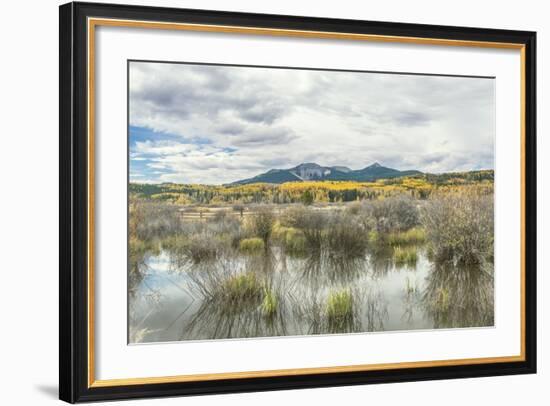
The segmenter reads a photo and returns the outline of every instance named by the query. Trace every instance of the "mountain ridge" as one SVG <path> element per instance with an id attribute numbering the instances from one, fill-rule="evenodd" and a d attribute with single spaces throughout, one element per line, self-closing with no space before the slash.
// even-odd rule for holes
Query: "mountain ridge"
<path id="1" fill-rule="evenodd" d="M 357 170 L 353 170 L 346 166 L 337 165 L 335 166 L 322 166 L 313 162 L 307 162 L 288 169 L 273 169 L 250 178 L 238 180 L 230 184 L 272 183 L 279 184 L 289 182 L 333 180 L 350 181 L 374 181 L 378 179 L 383 179 L 422 174 L 422 172 L 415 170 L 407 170 L 403 171 L 383 166 L 377 162 Z"/>

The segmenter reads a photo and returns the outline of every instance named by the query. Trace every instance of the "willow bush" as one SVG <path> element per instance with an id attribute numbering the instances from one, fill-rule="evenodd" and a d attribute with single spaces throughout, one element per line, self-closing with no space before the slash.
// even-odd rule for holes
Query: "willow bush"
<path id="1" fill-rule="evenodd" d="M 494 243 L 494 206 L 492 194 L 463 193 L 451 193 L 453 194 L 442 195 L 428 202 L 422 210 L 422 217 L 430 250 L 438 261 L 452 261 L 456 263 L 471 264 L 479 264 L 493 259 Z"/>

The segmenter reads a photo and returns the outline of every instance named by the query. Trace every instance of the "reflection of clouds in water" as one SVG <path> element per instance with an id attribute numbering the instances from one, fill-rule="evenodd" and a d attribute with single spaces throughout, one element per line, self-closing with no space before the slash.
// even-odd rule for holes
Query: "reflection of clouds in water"
<path id="1" fill-rule="evenodd" d="M 183 272 L 177 272 L 171 257 L 166 251 L 161 251 L 160 255 L 150 257 L 141 273 L 131 273 L 129 279 L 129 341 L 132 343 L 158 341 L 157 336 L 162 336 L 174 318 L 180 314 L 182 310 L 194 302 L 191 292 L 186 289 L 188 276 Z"/>

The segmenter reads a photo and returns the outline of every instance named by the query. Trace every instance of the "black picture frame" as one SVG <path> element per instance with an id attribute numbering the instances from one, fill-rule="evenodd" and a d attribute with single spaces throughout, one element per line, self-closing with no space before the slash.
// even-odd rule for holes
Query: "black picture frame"
<path id="1" fill-rule="evenodd" d="M 536 373 L 536 36 L 535 32 L 335 19 L 151 7 L 73 2 L 60 6 L 60 32 L 59 36 L 60 64 L 60 103 L 59 107 L 60 145 L 59 175 L 60 187 L 59 315 L 60 319 L 59 336 L 59 398 L 68 402 L 75 402 L 185 395 L 229 393 L 412 381 Z M 94 387 L 89 385 L 88 374 L 88 297 L 89 289 L 87 276 L 88 256 L 88 223 L 87 130 L 88 120 L 87 97 L 87 20 L 91 17 L 265 28 L 273 29 L 332 32 L 464 41 L 522 44 L 525 53 L 524 108 L 524 141 L 525 155 L 524 178 L 524 215 L 525 243 L 524 259 L 524 343 L 525 357 L 522 361 L 443 366 L 437 366 L 351 372 L 326 373 L 184 382 L 156 383 Z"/>

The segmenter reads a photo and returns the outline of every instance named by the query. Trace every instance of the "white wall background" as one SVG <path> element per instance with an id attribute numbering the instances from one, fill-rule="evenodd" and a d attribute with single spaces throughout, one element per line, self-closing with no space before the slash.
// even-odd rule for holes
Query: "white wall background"
<path id="1" fill-rule="evenodd" d="M 7 2 L 3 5 L 0 27 L 0 267 L 2 277 L 0 281 L 0 403 L 8 405 L 37 405 L 59 403 L 57 399 L 58 259 L 58 10 L 58 0 Z M 550 302 L 542 296 L 550 287 L 544 272 L 545 234 L 550 230 L 550 224 L 542 209 L 549 193 L 548 185 L 544 188 L 545 173 L 550 167 L 544 157 L 550 155 L 550 142 L 545 137 L 550 121 L 544 114 L 550 92 L 547 73 L 550 66 L 550 23 L 544 1 L 524 0 L 520 2 L 465 0 L 450 2 L 431 0 L 398 0 L 375 2 L 343 0 L 329 2 L 285 0 L 270 1 L 236 0 L 186 0 L 134 1 L 128 0 L 123 3 L 299 15 L 498 28 L 533 30 L 538 32 L 538 126 L 539 280 L 539 371 L 537 375 L 332 388 L 156 400 L 132 401 L 123 404 L 180 404 L 184 401 L 189 405 L 324 404 L 376 404 L 441 405 L 488 404 L 511 405 L 527 402 L 536 405 L 547 404 L 550 394 L 550 358 L 544 344 L 549 338 L 546 313 Z"/>

